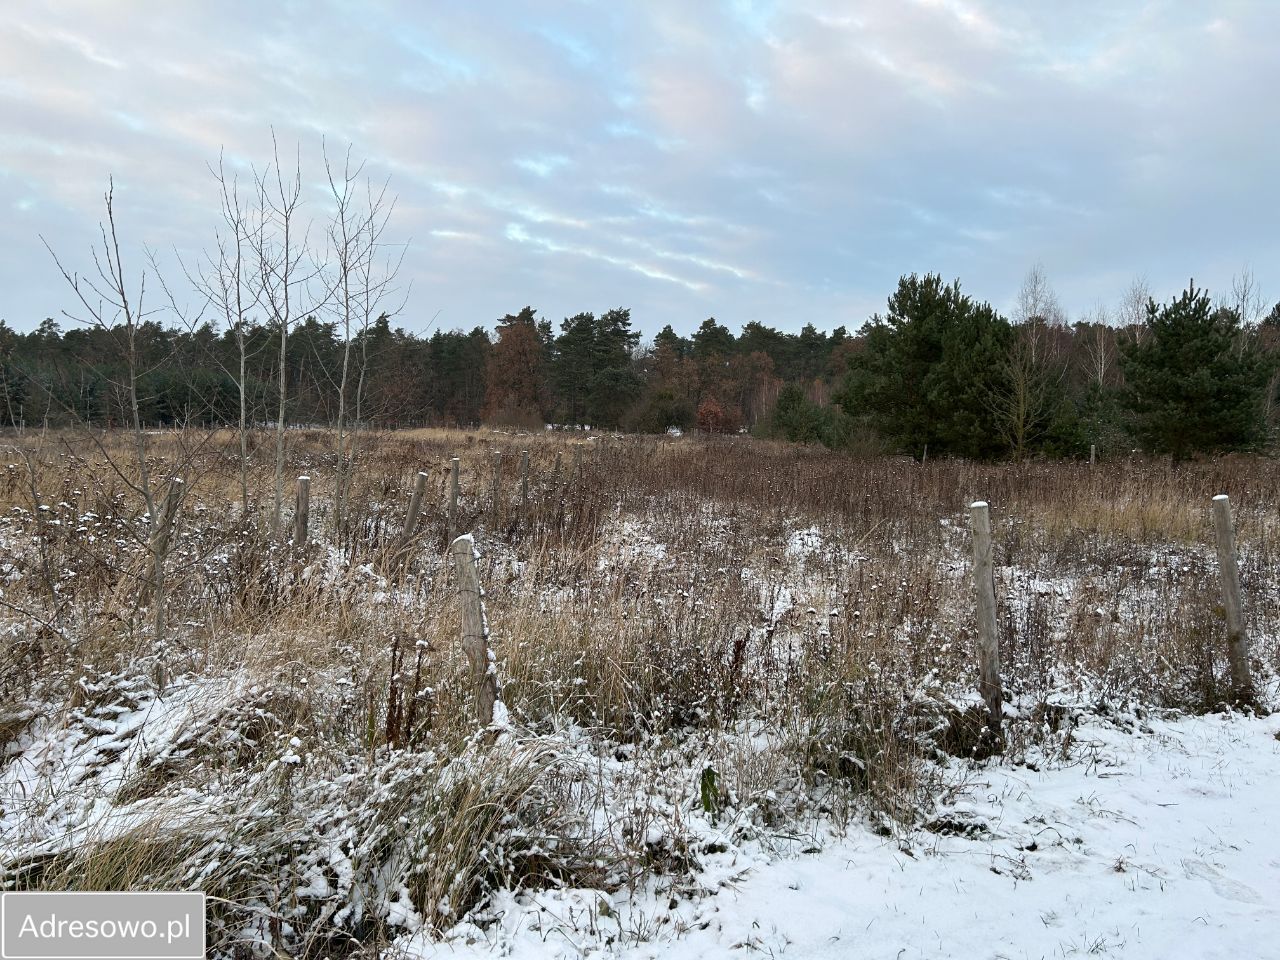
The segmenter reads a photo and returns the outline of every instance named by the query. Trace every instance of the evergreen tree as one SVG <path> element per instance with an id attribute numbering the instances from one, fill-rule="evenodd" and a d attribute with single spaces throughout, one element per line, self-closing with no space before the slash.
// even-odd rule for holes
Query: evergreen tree
<path id="1" fill-rule="evenodd" d="M 899 451 L 918 455 L 927 444 L 931 451 L 986 459 L 1006 452 L 994 423 L 989 399 L 1001 386 L 1005 356 L 1013 336 L 1009 324 L 986 303 L 979 304 L 961 292 L 958 281 L 945 286 L 939 275 L 911 276 L 901 278 L 897 291 L 888 301 L 888 315 L 874 317 L 867 331 L 865 348 L 853 358 L 849 375 L 833 399 L 852 417 L 862 420 Z"/>
<path id="2" fill-rule="evenodd" d="M 688 339 L 681 337 L 675 333 L 671 325 L 667 323 L 654 338 L 654 344 L 655 350 L 668 349 L 673 356 L 683 359 L 690 355 L 693 346 Z"/>
<path id="3" fill-rule="evenodd" d="M 1213 307 L 1206 292 L 1192 285 L 1176 299 L 1162 306 L 1149 299 L 1142 335 L 1124 347 L 1120 358 L 1126 384 L 1122 396 L 1134 436 L 1145 451 L 1183 459 L 1196 453 L 1246 449 L 1257 445 L 1264 438 L 1264 403 L 1269 367 L 1233 309 Z"/>
<path id="4" fill-rule="evenodd" d="M 692 339 L 692 355 L 700 361 L 713 359 L 726 360 L 734 350 L 735 338 L 728 328 L 720 324 L 713 318 L 708 318 L 699 327 Z"/>
<path id="5" fill-rule="evenodd" d="M 587 395 L 594 372 L 596 328 L 596 319 L 592 313 L 580 313 L 561 322 L 561 335 L 553 342 L 552 380 L 560 399 L 560 420 L 574 425 L 587 423 Z"/>
<path id="6" fill-rule="evenodd" d="M 593 350 L 593 366 L 588 395 L 590 412 L 593 422 L 612 429 L 619 426 L 624 415 L 639 397 L 644 385 L 633 368 L 632 356 L 639 339 L 639 334 L 631 330 L 630 311 L 624 308 L 615 308 L 604 313 L 596 320 Z"/>
<path id="7" fill-rule="evenodd" d="M 772 418 L 772 433 L 791 442 L 808 444 L 817 443 L 833 445 L 829 421 L 831 414 L 830 408 L 822 408 L 808 399 L 799 384 L 789 383 L 780 390 Z"/>

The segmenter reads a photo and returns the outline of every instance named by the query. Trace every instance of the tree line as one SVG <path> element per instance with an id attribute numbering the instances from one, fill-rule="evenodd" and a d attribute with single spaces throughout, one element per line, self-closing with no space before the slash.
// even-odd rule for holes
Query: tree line
<path id="1" fill-rule="evenodd" d="M 69 270 L 51 249 L 78 307 L 24 335 L 0 320 L 0 416 L 11 426 L 237 426 L 243 455 L 250 430 L 271 426 L 280 461 L 286 423 L 334 426 L 340 467 L 351 466 L 358 429 L 419 424 L 540 428 L 546 423 L 652 433 L 676 429 L 755 434 L 855 451 L 982 458 L 1072 457 L 1137 449 L 1175 456 L 1263 447 L 1270 436 L 1280 346 L 1280 303 L 1268 313 L 1247 270 L 1216 300 L 1194 285 L 1162 302 L 1136 281 L 1118 305 L 1069 321 L 1040 267 L 1029 271 L 1008 317 L 936 274 L 902 276 L 883 311 L 852 332 L 842 325 L 827 333 L 808 322 L 794 334 L 754 320 L 735 332 L 711 317 L 685 337 L 668 325 L 644 343 L 625 306 L 578 313 L 555 324 L 527 305 L 487 326 L 416 333 L 394 323 L 404 308 L 397 281 L 403 249 L 385 238 L 396 200 L 347 155 L 340 164 L 325 160 L 328 196 L 321 224 L 303 218 L 301 164 L 285 167 L 277 151 L 245 184 L 213 167 L 220 222 L 209 248 L 197 263 L 179 263 L 197 305 L 182 307 L 162 279 L 163 303 L 145 303 L 147 273 L 125 269 L 110 191 L 106 195 L 107 222 L 88 277 Z"/>
<path id="2" fill-rule="evenodd" d="M 748 431 L 804 443 L 910 454 L 983 458 L 1086 455 L 1092 446 L 1107 454 L 1134 448 L 1172 456 L 1260 447 L 1268 439 L 1280 342 L 1280 303 L 1263 317 L 1248 300 L 1215 301 L 1194 285 L 1162 304 L 1135 285 L 1113 319 L 1105 311 L 1068 323 L 1038 268 L 1024 282 L 1015 317 L 1008 318 L 936 275 L 902 277 L 884 312 L 852 334 L 841 326 L 828 334 L 808 323 L 796 334 L 751 321 L 736 334 L 711 317 L 686 338 L 667 326 L 643 345 L 626 308 L 575 314 L 554 326 L 529 306 L 501 318 L 495 327 L 415 334 L 392 324 L 385 313 L 345 338 L 338 322 L 310 315 L 292 325 L 285 358 L 273 324 L 253 321 L 220 331 L 210 322 L 191 329 L 147 320 L 137 324 L 138 389 L 142 422 L 165 426 L 234 424 L 240 406 L 238 365 L 243 354 L 246 403 L 254 422 L 270 419 L 283 375 L 290 423 L 337 424 L 344 356 L 353 350 L 364 359 L 360 423 L 383 428 L 415 423 L 539 428 L 548 423 L 648 432 L 695 428 L 714 433 Z M 129 423 L 123 363 L 109 326 L 68 327 L 49 319 L 25 335 L 0 322 L 0 402 L 9 424 Z"/>

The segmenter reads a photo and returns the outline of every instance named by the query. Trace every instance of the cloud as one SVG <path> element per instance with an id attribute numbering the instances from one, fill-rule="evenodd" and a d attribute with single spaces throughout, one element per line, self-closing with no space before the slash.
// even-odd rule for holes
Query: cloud
<path id="1" fill-rule="evenodd" d="M 16 1 L 0 40 L 0 239 L 0 318 L 26 329 L 69 299 L 36 236 L 43 233 L 66 261 L 88 256 L 108 175 L 115 175 L 123 233 L 131 245 L 192 257 L 211 242 L 218 197 L 207 167 L 220 156 L 245 178 L 269 159 L 272 135 L 302 159 L 310 217 L 326 215 L 320 149 L 352 150 L 400 196 L 391 233 L 411 244 L 402 269 L 414 285 L 401 324 L 474 327 L 530 303 L 552 318 L 624 304 L 649 334 L 668 322 L 687 331 L 709 314 L 733 325 L 758 320 L 783 327 L 857 325 L 881 305 L 901 273 L 936 269 L 1005 307 L 1030 263 L 1042 262 L 1069 309 L 1116 299 L 1132 276 L 1145 273 L 1158 295 L 1171 295 L 1190 275 L 1221 288 L 1248 261 L 1272 298 L 1280 296 L 1280 244 L 1268 214 L 1280 198 L 1271 163 L 1280 146 L 1271 93 L 1280 83 L 1280 63 L 1272 53 L 1280 6 L 1231 0 L 1206 8 L 1189 0 L 1032 5 L 1006 0 L 746 0 L 534 7 L 509 1 L 442 11 L 407 2 L 184 5 L 160 15 L 139 0 Z"/>

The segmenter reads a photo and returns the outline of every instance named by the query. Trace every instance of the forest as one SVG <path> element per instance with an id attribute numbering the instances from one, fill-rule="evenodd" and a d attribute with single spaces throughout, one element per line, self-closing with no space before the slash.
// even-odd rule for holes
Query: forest
<path id="1" fill-rule="evenodd" d="M 827 333 L 806 322 L 796 334 L 752 320 L 737 332 L 709 317 L 687 338 L 668 325 L 644 344 L 626 307 L 579 313 L 554 325 L 529 305 L 500 319 L 494 329 L 408 331 L 382 313 L 346 339 L 338 322 L 309 314 L 288 329 L 283 365 L 278 323 L 253 321 L 219 330 L 209 322 L 186 326 L 143 320 L 132 330 L 141 420 L 158 426 L 233 423 L 239 407 L 241 353 L 246 411 L 251 423 L 272 419 L 283 374 L 289 423 L 334 424 L 341 395 L 350 397 L 347 417 L 369 427 L 489 425 L 540 429 L 546 423 L 651 433 L 694 428 L 709 433 L 748 432 L 853 451 L 984 458 L 1074 457 L 1137 450 L 1179 456 L 1263 447 L 1270 433 L 1280 330 L 1280 303 L 1265 314 L 1251 274 L 1238 276 L 1229 295 L 1215 300 L 1194 286 L 1160 303 L 1137 281 L 1118 307 L 1069 322 L 1041 268 L 1029 270 L 1009 318 L 936 275 L 902 277 L 885 310 L 852 332 L 842 325 Z M 125 353 L 111 324 L 62 326 L 50 318 L 26 335 L 0 323 L 0 371 L 4 419 L 11 425 L 123 424 L 127 418 Z M 359 375 L 341 383 L 344 362 Z"/>

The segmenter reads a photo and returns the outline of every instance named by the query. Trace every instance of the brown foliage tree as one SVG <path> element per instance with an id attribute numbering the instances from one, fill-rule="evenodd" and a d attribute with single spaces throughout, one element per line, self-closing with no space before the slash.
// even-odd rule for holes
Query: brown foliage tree
<path id="1" fill-rule="evenodd" d="M 548 405 L 548 393 L 546 375 L 546 348 L 535 320 L 533 308 L 527 306 L 517 314 L 505 316 L 497 326 L 497 340 L 489 354 L 485 415 L 486 420 L 514 418 L 521 422 L 542 422 Z"/>
<path id="2" fill-rule="evenodd" d="M 698 407 L 696 417 L 698 428 L 707 433 L 725 433 L 734 428 L 731 415 L 719 402 L 715 397 L 707 397 Z"/>

